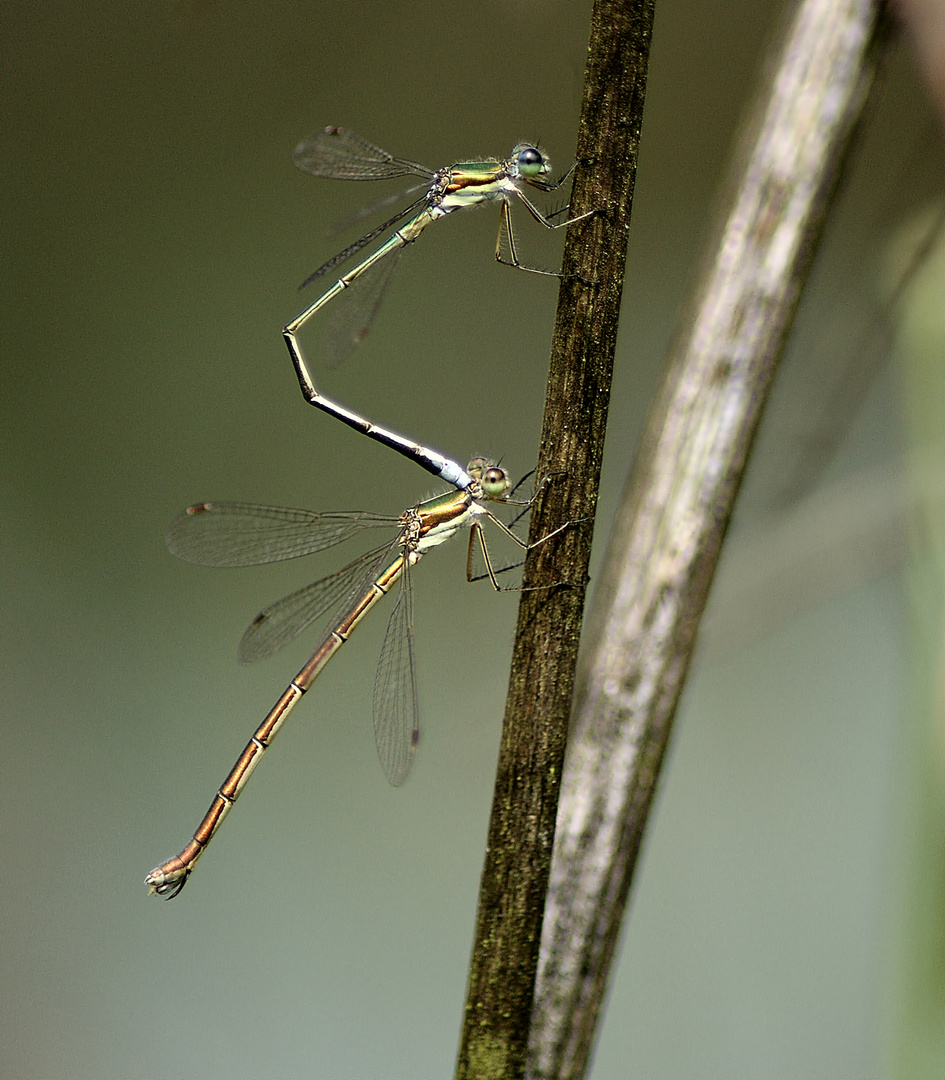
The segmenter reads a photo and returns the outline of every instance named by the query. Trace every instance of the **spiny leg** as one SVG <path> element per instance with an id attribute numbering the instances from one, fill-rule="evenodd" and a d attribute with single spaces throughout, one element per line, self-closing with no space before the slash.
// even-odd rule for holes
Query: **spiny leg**
<path id="1" fill-rule="evenodd" d="M 501 264 L 541 275 L 559 278 L 566 276 L 556 272 L 524 265 L 519 259 L 516 250 L 511 218 L 511 207 L 508 200 L 503 199 L 495 252 L 496 261 Z M 521 192 L 517 192 L 519 197 L 535 220 L 548 229 L 553 230 L 583 221 L 597 212 L 593 210 L 562 222 L 554 222 L 546 216 Z M 503 229 L 508 243 L 509 259 L 504 258 L 502 249 Z M 566 207 L 551 216 L 556 216 L 568 208 Z M 582 277 L 578 280 L 586 281 Z"/>
<path id="2" fill-rule="evenodd" d="M 564 581 L 557 581 L 545 585 L 525 587 L 504 587 L 498 584 L 496 569 L 494 569 L 482 526 L 478 521 L 474 521 L 471 526 L 470 537 L 467 552 L 467 561 L 466 574 L 468 583 L 481 579 L 482 575 L 473 575 L 473 548 L 476 539 L 478 539 L 488 577 L 496 592 L 506 591 L 515 592 L 534 591 L 569 584 Z M 524 551 L 530 551 L 564 531 L 576 522 L 568 521 L 531 544 L 524 541 L 513 532 L 499 519 L 487 511 L 486 516 L 504 533 Z M 517 568 L 521 563 L 499 569 L 498 573 Z"/>

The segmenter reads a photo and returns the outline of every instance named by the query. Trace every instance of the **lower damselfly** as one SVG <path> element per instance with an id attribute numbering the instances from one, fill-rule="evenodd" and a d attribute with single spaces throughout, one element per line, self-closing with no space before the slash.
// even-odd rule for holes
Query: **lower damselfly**
<path id="1" fill-rule="evenodd" d="M 468 481 L 468 485 L 413 506 L 395 518 L 366 512 L 325 513 L 231 502 L 197 504 L 180 513 L 166 537 L 169 550 L 184 561 L 219 567 L 260 565 L 302 556 L 328 549 L 368 529 L 387 528 L 396 531 L 392 539 L 350 562 L 345 567 L 284 598 L 257 615 L 244 635 L 237 652 L 241 661 L 250 662 L 270 656 L 316 621 L 329 616 L 317 647 L 251 737 L 218 792 L 194 834 L 181 853 L 156 867 L 144 879 L 150 891 L 168 899 L 178 894 L 263 755 L 292 710 L 336 652 L 376 603 L 400 583 L 382 646 L 374 683 L 373 710 L 375 740 L 380 763 L 390 784 L 399 785 L 406 779 L 418 741 L 419 727 L 412 634 L 412 569 L 427 552 L 450 539 L 465 525 L 470 528 L 466 579 L 473 580 L 474 545 L 478 542 L 488 578 L 496 590 L 501 591 L 483 534 L 482 521 L 489 520 L 520 548 L 526 551 L 559 533 L 567 523 L 529 546 L 490 510 L 488 502 L 526 508 L 535 500 L 517 501 L 505 470 L 483 458 L 474 458 L 463 471 L 455 462 L 450 470 Z"/>
<path id="2" fill-rule="evenodd" d="M 523 184 L 544 192 L 556 191 L 570 175 L 574 166 L 557 181 L 547 179 L 551 167 L 548 157 L 539 147 L 524 143 L 514 147 L 509 158 L 462 162 L 434 171 L 407 159 L 397 158 L 343 127 L 328 127 L 300 143 L 293 157 L 298 168 L 319 177 L 356 180 L 379 180 L 407 176 L 419 177 L 424 182 L 403 193 L 403 198 L 424 187 L 425 193 L 323 264 L 303 282 L 302 288 L 325 276 L 392 228 L 393 233 L 284 328 L 285 341 L 296 367 L 302 362 L 297 332 L 315 313 L 358 282 L 358 287 L 329 324 L 324 347 L 328 366 L 338 366 L 366 335 L 403 248 L 417 239 L 431 223 L 455 211 L 491 202 L 500 202 L 501 214 L 494 258 L 501 263 L 530 272 L 557 277 L 555 272 L 525 265 L 518 258 L 511 220 L 511 202 L 518 199 L 538 223 L 553 230 L 588 218 L 593 211 L 565 221 L 552 220 L 570 208 L 566 207 L 549 215 L 542 212 L 523 191 Z"/>

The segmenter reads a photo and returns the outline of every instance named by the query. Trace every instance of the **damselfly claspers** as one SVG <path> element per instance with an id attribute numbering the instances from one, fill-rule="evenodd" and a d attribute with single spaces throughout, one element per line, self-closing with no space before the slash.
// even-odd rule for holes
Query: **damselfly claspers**
<path id="1" fill-rule="evenodd" d="M 404 246 L 415 241 L 429 224 L 457 210 L 496 201 L 502 206 L 495 256 L 500 263 L 547 276 L 561 276 L 553 272 L 524 265 L 518 259 L 511 224 L 511 201 L 518 198 L 537 222 L 551 230 L 589 218 L 594 210 L 560 223 L 551 219 L 569 208 L 546 216 L 525 194 L 523 184 L 544 192 L 555 191 L 570 176 L 574 166 L 557 181 L 545 179 L 550 172 L 550 159 L 536 146 L 523 143 L 514 147 L 510 157 L 503 161 L 494 159 L 457 163 L 434 171 L 409 160 L 395 157 L 350 131 L 339 127 L 328 127 L 301 142 L 294 153 L 296 166 L 316 176 L 338 179 L 377 180 L 413 175 L 422 178 L 427 188 L 422 196 L 323 264 L 303 284 L 302 288 L 330 272 L 403 220 L 410 219 L 285 327 L 283 333 L 295 367 L 303 364 L 297 332 L 317 311 L 358 281 L 358 288 L 329 325 L 324 351 L 329 366 L 338 366 L 366 334 Z M 507 243 L 508 257 L 503 252 L 503 235 Z M 414 193 L 423 183 L 402 194 Z"/>

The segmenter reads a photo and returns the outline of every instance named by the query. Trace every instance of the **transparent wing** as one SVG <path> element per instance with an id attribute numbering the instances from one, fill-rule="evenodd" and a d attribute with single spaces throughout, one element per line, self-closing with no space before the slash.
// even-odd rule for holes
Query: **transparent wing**
<path id="1" fill-rule="evenodd" d="M 373 717 L 377 753 L 386 777 L 392 785 L 399 786 L 407 777 L 419 738 L 419 713 L 416 689 L 412 628 L 413 618 L 409 560 L 405 560 L 399 595 L 389 621 L 376 674 L 373 701 Z"/>
<path id="2" fill-rule="evenodd" d="M 316 176 L 328 178 L 360 180 L 378 180 L 413 174 L 430 180 L 435 173 L 423 166 L 405 159 L 397 158 L 350 131 L 339 127 L 327 127 L 321 131 L 299 143 L 294 153 L 294 161 L 297 167 Z"/>
<path id="3" fill-rule="evenodd" d="M 185 561 L 214 567 L 234 567 L 264 564 L 304 556 L 336 545 L 368 528 L 397 526 L 398 519 L 366 512 L 317 513 L 312 511 L 235 502 L 199 503 L 178 514 L 166 537 L 166 544 L 172 554 Z"/>
<path id="4" fill-rule="evenodd" d="M 241 663 L 251 663 L 268 657 L 292 640 L 313 622 L 331 613 L 326 630 L 326 636 L 350 609 L 370 588 L 380 572 L 397 551 L 399 544 L 395 541 L 366 553 L 343 568 L 281 599 L 257 615 L 243 636 L 238 648 L 238 658 Z"/>
<path id="5" fill-rule="evenodd" d="M 327 326 L 323 343 L 325 362 L 329 368 L 334 369 L 341 365 L 367 335 L 379 309 L 392 277 L 406 248 L 401 247 L 392 250 L 352 282 L 350 287 L 335 301 L 335 308 Z"/>
<path id="6" fill-rule="evenodd" d="M 426 204 L 426 195 L 401 210 L 391 218 L 379 225 L 325 262 L 305 279 L 299 286 L 299 290 L 304 289 L 317 280 L 335 269 L 399 222 L 417 211 Z"/>
<path id="7" fill-rule="evenodd" d="M 326 233 L 330 238 L 346 231 L 362 221 L 377 214 L 391 206 L 401 202 L 425 187 L 425 184 L 418 184 L 397 192 L 362 208 L 358 211 L 333 225 Z"/>

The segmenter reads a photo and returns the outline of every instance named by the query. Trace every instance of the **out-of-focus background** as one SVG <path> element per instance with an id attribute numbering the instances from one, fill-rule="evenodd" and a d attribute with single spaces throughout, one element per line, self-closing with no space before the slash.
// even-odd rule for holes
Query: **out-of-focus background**
<path id="1" fill-rule="evenodd" d="M 389 789 L 376 762 L 370 719 L 374 669 L 386 617 L 369 618 L 301 705 L 181 897 L 168 905 L 146 895 L 143 875 L 186 842 L 246 738 L 305 657 L 311 636 L 260 666 L 238 667 L 234 648 L 259 608 L 354 556 L 355 548 L 273 568 L 215 571 L 174 561 L 161 539 L 175 513 L 194 500 L 227 499 L 396 513 L 436 489 L 424 472 L 304 406 L 279 331 L 312 297 L 295 286 L 348 239 L 326 239 L 328 227 L 392 188 L 317 180 L 292 168 L 295 143 L 326 124 L 346 125 L 393 152 L 436 167 L 539 139 L 561 171 L 573 155 L 590 5 L 490 0 L 477 4 L 306 2 L 6 3 L 2 9 L 4 168 L 2 632 L 2 1072 L 5 1078 L 448 1077 L 455 1058 L 516 601 L 465 581 L 462 541 L 433 554 L 414 574 L 423 741 L 408 784 Z M 908 716 L 920 692 L 903 586 L 900 510 L 882 497 L 872 518 L 857 491 L 902 491 L 896 464 L 910 430 L 901 389 L 912 339 L 937 332 L 934 320 L 890 343 L 882 301 L 943 191 L 940 131 L 904 43 L 895 47 L 848 172 L 761 435 L 682 709 L 610 993 L 592 1077 L 877 1077 L 894 1047 L 909 866 Z M 340 371 L 312 364 L 328 394 L 456 458 L 491 452 L 520 474 L 535 461 L 556 284 L 494 264 L 495 210 L 484 210 L 437 225 L 407 254 L 370 338 Z M 597 539 L 602 548 L 681 301 L 691 280 L 738 120 L 783 5 L 659 0 Z M 560 245 L 517 213 L 523 256 L 552 267 Z M 776 524 L 796 496 L 822 498 L 816 528 L 786 534 Z M 909 396 L 913 405 L 941 398 L 941 355 Z M 866 515 L 859 561 L 845 554 L 846 508 Z"/>

